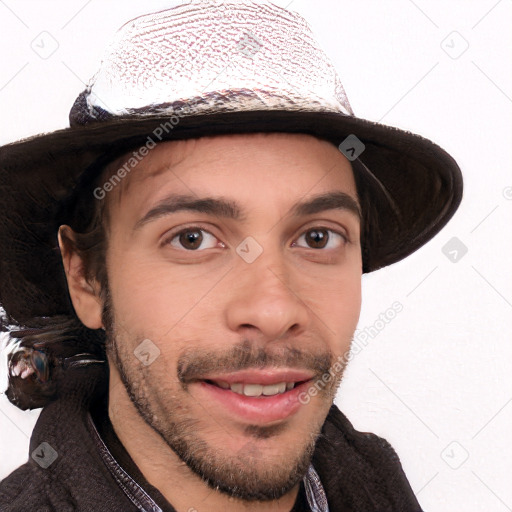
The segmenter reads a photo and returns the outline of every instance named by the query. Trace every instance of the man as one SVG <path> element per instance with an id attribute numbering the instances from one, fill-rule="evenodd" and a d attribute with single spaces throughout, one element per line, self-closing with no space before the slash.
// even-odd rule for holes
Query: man
<path id="1" fill-rule="evenodd" d="M 337 75 L 300 16 L 269 3 L 193 2 L 137 19 L 122 26 L 92 82 L 77 99 L 70 113 L 71 128 L 4 147 L 0 151 L 2 211 L 8 216 L 0 231 L 0 242 L 6 248 L 0 275 L 0 301 L 6 312 L 5 326 L 18 343 L 10 358 L 9 399 L 22 409 L 44 407 L 31 438 L 29 460 L 0 483 L 1 510 L 218 510 L 421 511 L 394 450 L 383 438 L 356 431 L 333 402 L 346 365 L 361 306 L 361 275 L 401 260 L 433 237 L 452 216 L 461 200 L 462 181 L 458 165 L 438 146 L 419 136 L 355 118 Z"/>

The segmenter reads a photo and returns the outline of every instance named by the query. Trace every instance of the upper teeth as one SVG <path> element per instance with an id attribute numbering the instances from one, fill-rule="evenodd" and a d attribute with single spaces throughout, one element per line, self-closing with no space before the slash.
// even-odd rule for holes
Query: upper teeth
<path id="1" fill-rule="evenodd" d="M 285 391 L 293 389 L 295 382 L 283 382 L 270 385 L 250 384 L 236 383 L 230 384 L 224 381 L 216 381 L 217 385 L 224 389 L 231 389 L 233 392 L 247 396 L 254 397 L 263 395 L 266 396 L 270 396 L 284 393 Z"/>

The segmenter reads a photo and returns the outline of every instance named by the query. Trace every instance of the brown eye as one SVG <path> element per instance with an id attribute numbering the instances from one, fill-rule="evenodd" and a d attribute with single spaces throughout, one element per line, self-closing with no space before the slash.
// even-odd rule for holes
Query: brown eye
<path id="1" fill-rule="evenodd" d="M 195 227 L 191 227 L 177 233 L 169 239 L 168 244 L 178 249 L 184 249 L 190 251 L 195 251 L 199 249 L 215 248 L 218 244 L 217 238 L 207 231 L 201 228 Z M 206 242 L 210 241 L 210 246 L 201 246 Z"/>
<path id="2" fill-rule="evenodd" d="M 316 248 L 321 248 L 325 247 L 329 239 L 329 234 L 328 236 L 327 230 L 315 229 L 307 232 L 306 237 L 306 241 L 311 247 Z"/>
<path id="3" fill-rule="evenodd" d="M 322 249 L 326 248 L 330 249 L 340 247 L 340 241 L 342 246 L 349 240 L 343 235 L 328 228 L 316 227 L 308 230 L 300 236 L 298 240 L 304 238 L 308 248 L 317 249 Z M 337 240 L 339 244 L 335 244 Z M 293 245 L 297 245 L 295 242 Z M 333 248 L 333 242 L 335 246 Z M 329 243 L 331 247 L 328 247 Z"/>
<path id="4" fill-rule="evenodd" d="M 197 230 L 198 231 L 188 231 L 184 232 L 179 235 L 179 240 L 183 247 L 187 249 L 190 249 L 194 250 L 200 247 L 203 237 L 201 231 Z"/>

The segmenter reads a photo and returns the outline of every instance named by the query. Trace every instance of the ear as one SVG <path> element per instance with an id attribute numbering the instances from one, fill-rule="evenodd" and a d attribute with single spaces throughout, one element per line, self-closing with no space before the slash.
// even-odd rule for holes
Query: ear
<path id="1" fill-rule="evenodd" d="M 85 270 L 82 258 L 76 250 L 74 243 L 75 238 L 72 228 L 66 225 L 59 226 L 58 236 L 58 240 L 70 295 L 75 312 L 83 324 L 90 329 L 95 329 L 104 328 L 102 320 L 102 313 L 103 305 L 100 295 L 101 288 L 99 283 L 95 280 L 89 283 L 85 276 Z"/>

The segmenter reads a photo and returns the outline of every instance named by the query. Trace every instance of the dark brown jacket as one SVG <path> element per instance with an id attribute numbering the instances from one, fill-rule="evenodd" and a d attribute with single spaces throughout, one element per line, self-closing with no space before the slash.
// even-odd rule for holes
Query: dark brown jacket
<path id="1" fill-rule="evenodd" d="M 60 397 L 43 408 L 31 436 L 28 460 L 0 482 L 0 512 L 6 512 L 125 512 L 148 511 L 177 512 L 157 489 L 148 483 L 115 434 L 107 414 L 108 386 L 108 366 L 102 365 L 69 369 L 60 387 Z M 389 443 L 375 434 L 357 432 L 337 407 L 333 405 L 324 424 L 312 462 L 319 476 L 327 496 L 330 512 L 422 512 L 404 473 L 397 455 Z M 302 484 L 293 512 L 309 510 Z"/>

